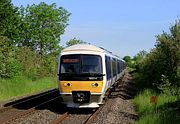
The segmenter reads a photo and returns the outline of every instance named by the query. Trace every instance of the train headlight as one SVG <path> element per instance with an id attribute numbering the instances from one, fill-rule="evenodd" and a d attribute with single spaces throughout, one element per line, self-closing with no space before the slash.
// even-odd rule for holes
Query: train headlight
<path id="1" fill-rule="evenodd" d="M 92 83 L 91 86 L 94 87 L 98 87 L 98 83 Z"/>
<path id="2" fill-rule="evenodd" d="M 64 83 L 64 86 L 68 87 L 66 86 L 71 86 L 71 83 Z"/>

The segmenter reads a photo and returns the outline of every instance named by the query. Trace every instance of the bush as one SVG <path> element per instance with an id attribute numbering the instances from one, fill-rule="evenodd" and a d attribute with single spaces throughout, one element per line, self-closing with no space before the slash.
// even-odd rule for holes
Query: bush
<path id="1" fill-rule="evenodd" d="M 20 63 L 22 67 L 22 69 L 24 73 L 24 75 L 34 80 L 37 80 L 35 79 L 45 77 L 52 76 L 56 76 L 57 72 L 57 61 L 55 59 L 56 56 L 54 55 L 43 55 L 45 56 L 40 55 L 30 48 L 28 47 L 19 47 L 17 53 L 17 59 Z"/>
<path id="2" fill-rule="evenodd" d="M 152 49 L 142 60 L 137 63 L 136 68 L 138 75 L 141 81 L 144 81 L 144 86 L 153 88 L 154 86 L 155 83 L 156 85 L 157 86 L 162 85 L 162 83 L 166 80 L 162 81 L 162 75 L 165 76 L 169 83 L 171 83 L 172 86 L 180 86 L 180 77 L 179 73 L 180 61 L 180 37 L 180 20 L 178 20 L 170 29 L 170 33 L 163 32 L 163 34 L 157 36 L 157 41 L 154 49 Z"/>
<path id="3" fill-rule="evenodd" d="M 0 37 L 0 63 L 1 63 L 0 66 L 0 77 L 3 78 L 11 78 L 15 76 L 17 76 L 21 74 L 21 66 L 19 62 L 19 60 L 18 62 L 15 58 L 16 53 L 15 52 L 15 48 L 11 45 L 10 41 L 7 37 L 1 36 Z"/>

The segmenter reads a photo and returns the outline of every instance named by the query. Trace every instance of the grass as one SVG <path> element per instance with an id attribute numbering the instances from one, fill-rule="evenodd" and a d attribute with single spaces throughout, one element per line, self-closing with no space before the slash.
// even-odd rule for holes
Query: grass
<path id="1" fill-rule="evenodd" d="M 2 101 L 17 97 L 17 96 L 21 96 L 30 94 L 43 90 L 57 87 L 57 79 L 52 77 L 47 77 L 34 81 L 32 81 L 32 80 L 22 76 L 21 76 L 10 79 L 0 79 L 0 101 Z"/>
<path id="2" fill-rule="evenodd" d="M 139 120 L 135 123 L 138 124 L 180 124 L 180 120 L 179 113 L 175 111 L 175 110 L 170 106 L 178 100 L 176 96 L 168 96 L 164 94 L 160 94 L 158 95 L 152 91 L 150 90 L 145 90 L 142 92 L 138 94 L 133 101 L 140 116 Z M 157 96 L 157 104 L 153 103 L 150 102 L 151 95 L 152 96 Z"/>

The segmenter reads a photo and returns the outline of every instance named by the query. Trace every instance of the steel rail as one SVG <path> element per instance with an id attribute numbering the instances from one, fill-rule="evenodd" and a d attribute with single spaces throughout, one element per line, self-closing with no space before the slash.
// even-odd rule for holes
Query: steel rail
<path id="1" fill-rule="evenodd" d="M 90 115 L 86 120 L 84 123 L 85 124 L 91 124 L 92 122 L 97 116 L 100 112 L 104 106 L 103 104 L 102 106 L 101 106 L 95 110 L 95 112 Z"/>
<path id="2" fill-rule="evenodd" d="M 97 116 L 105 105 L 106 103 L 109 99 L 108 100 L 110 93 L 111 95 L 111 90 L 113 90 L 109 88 L 105 94 L 105 96 L 106 96 L 104 100 L 106 102 L 94 111 L 96 112 L 94 112 L 88 117 L 84 123 L 85 124 L 91 124 L 92 122 Z"/>
<path id="3" fill-rule="evenodd" d="M 17 114 L 18 115 L 11 116 L 7 118 L 3 119 L 5 120 L 0 120 L 0 124 L 4 124 L 10 121 L 12 121 L 23 116 L 27 115 L 36 111 L 38 107 L 39 107 L 53 101 L 61 97 L 59 96 L 57 97 L 42 103 L 36 106 L 24 111 Z"/>
<path id="4" fill-rule="evenodd" d="M 52 124 L 58 124 L 63 121 L 67 116 L 68 118 L 69 112 L 65 112 L 64 114 L 58 117 L 51 122 L 49 123 Z"/>
<path id="5" fill-rule="evenodd" d="M 57 89 L 53 89 L 49 91 L 45 91 L 44 93 L 40 93 L 40 95 L 36 94 L 35 95 L 35 96 L 29 99 L 27 99 L 23 101 L 21 101 L 19 102 L 6 107 L 0 108 L 0 113 L 7 111 L 13 108 L 13 106 L 14 106 L 27 102 L 38 98 L 49 94 L 57 91 Z"/>

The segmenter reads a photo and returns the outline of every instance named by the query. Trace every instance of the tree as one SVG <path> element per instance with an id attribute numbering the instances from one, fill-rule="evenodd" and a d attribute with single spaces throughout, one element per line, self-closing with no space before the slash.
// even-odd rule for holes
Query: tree
<path id="1" fill-rule="evenodd" d="M 126 63 L 129 68 L 134 68 L 134 61 L 130 56 L 127 56 L 123 57 L 123 59 Z"/>
<path id="2" fill-rule="evenodd" d="M 86 44 L 86 42 L 83 42 L 83 41 L 79 39 L 73 38 L 74 39 L 70 39 L 70 40 L 66 42 L 66 45 L 67 47 L 70 46 L 77 44 Z"/>
<path id="3" fill-rule="evenodd" d="M 19 30 L 20 19 L 19 15 L 18 8 L 12 5 L 11 0 L 1 0 L 0 3 L 0 36 L 4 36 L 8 38 L 11 45 L 14 45 L 17 40 L 18 40 L 19 36 L 18 33 L 19 35 L 20 28 Z"/>
<path id="4" fill-rule="evenodd" d="M 143 61 L 139 61 L 138 66 L 139 75 L 141 75 L 141 79 L 144 81 L 147 86 L 153 86 L 153 84 L 161 85 L 162 84 L 164 79 L 168 80 L 165 82 L 168 82 L 173 85 L 180 86 L 180 77 L 179 73 L 180 63 L 180 19 L 176 21 L 175 25 L 171 26 L 170 28 L 170 32 L 168 33 L 164 32 L 161 34 L 156 36 L 157 40 L 156 43 L 155 48 L 150 51 L 150 53 L 145 56 L 142 60 Z M 141 55 L 137 58 L 142 58 Z"/>
<path id="5" fill-rule="evenodd" d="M 147 51 L 143 50 L 141 51 L 135 55 L 133 59 L 136 61 L 140 61 L 144 58 L 146 57 L 147 53 Z"/>
<path id="6" fill-rule="evenodd" d="M 0 64 L 1 62 L 0 67 L 0 77 L 5 78 L 9 78 L 15 76 L 20 75 L 21 71 L 21 68 L 19 63 L 15 58 L 15 48 L 11 43 L 9 38 L 8 40 L 8 38 L 4 36 L 0 36 Z"/>
<path id="7" fill-rule="evenodd" d="M 45 4 L 47 3 L 42 2 L 38 5 L 32 4 L 34 5 L 30 6 L 28 5 L 26 9 L 23 7 L 22 6 L 20 10 L 22 22 L 21 26 L 23 27 L 22 32 L 22 36 L 21 40 L 18 45 L 21 46 L 28 46 L 35 50 L 35 51 L 41 55 L 49 54 L 50 53 L 54 52 L 59 49 L 60 37 L 64 32 L 66 27 L 68 24 L 68 18 L 70 15 L 70 13 L 62 7 L 57 8 L 55 3 L 50 5 Z"/>
<path id="8" fill-rule="evenodd" d="M 18 62 L 14 57 L 15 55 L 15 49 L 16 41 L 18 41 L 19 37 L 19 30 L 20 32 L 19 26 L 20 18 L 18 10 L 18 8 L 12 5 L 11 0 L 1 0 L 0 3 L 0 64 L 0 77 L 7 78 L 7 77 L 11 77 L 19 75 L 21 72 L 20 66 Z"/>
<path id="9" fill-rule="evenodd" d="M 177 80 L 180 80 L 180 75 L 176 75 L 178 74 L 178 68 L 180 65 L 180 19 L 178 19 L 174 25 L 170 27 L 170 33 L 163 32 L 162 34 L 157 36 L 156 49 L 158 53 L 158 60 L 159 64 L 162 69 L 161 71 L 163 71 L 162 74 L 166 76 L 170 81 L 171 82 L 177 82 Z"/>
<path id="10" fill-rule="evenodd" d="M 129 56 L 125 56 L 124 55 L 123 60 L 127 62 L 126 63 L 130 61 L 131 61 L 131 57 Z"/>

